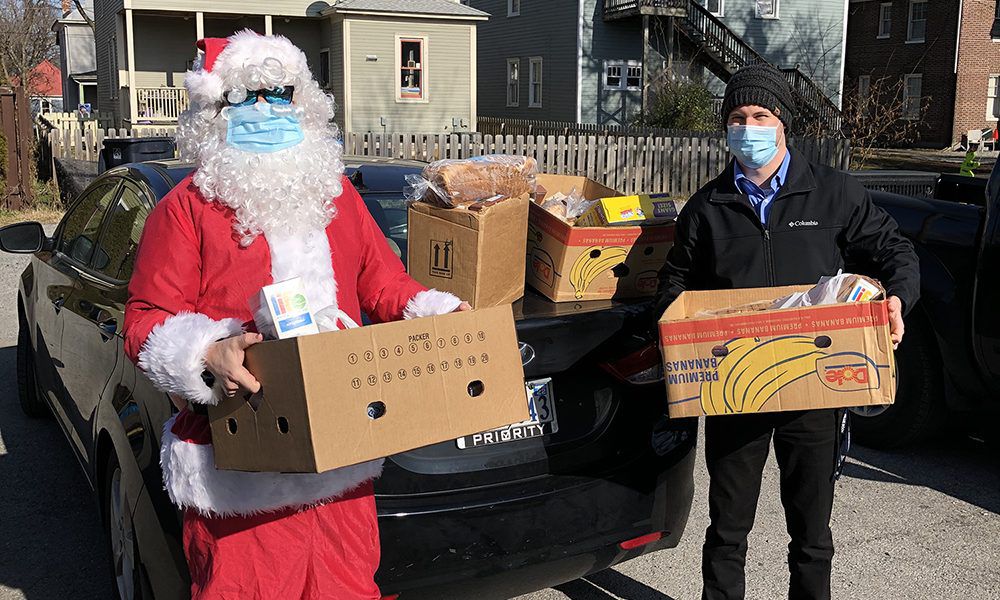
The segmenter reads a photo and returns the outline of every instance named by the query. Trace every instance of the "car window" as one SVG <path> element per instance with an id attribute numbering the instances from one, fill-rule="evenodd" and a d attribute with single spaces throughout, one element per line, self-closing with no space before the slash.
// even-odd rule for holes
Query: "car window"
<path id="1" fill-rule="evenodd" d="M 85 265 L 89 263 L 100 227 L 103 218 L 118 188 L 118 181 L 114 180 L 91 188 L 64 218 L 58 250 L 74 260 Z"/>
<path id="2" fill-rule="evenodd" d="M 108 215 L 107 223 L 101 234 L 93 259 L 93 268 L 111 279 L 122 281 L 128 280 L 131 275 L 136 251 L 144 223 L 149 212 L 148 205 L 141 191 L 129 184 L 124 184 L 121 194 Z"/>

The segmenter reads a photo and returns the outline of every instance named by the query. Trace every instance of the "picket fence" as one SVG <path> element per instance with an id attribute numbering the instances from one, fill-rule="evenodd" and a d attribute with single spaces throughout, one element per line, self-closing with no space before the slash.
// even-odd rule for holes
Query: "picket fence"
<path id="1" fill-rule="evenodd" d="M 724 138 L 693 136 L 672 137 L 600 136 L 593 135 L 545 136 L 462 134 L 394 134 L 349 132 L 343 136 L 345 155 L 389 158 L 430 162 L 442 159 L 458 159 L 490 154 L 509 154 L 529 156 L 535 158 L 540 172 L 585 176 L 624 193 L 664 193 L 687 197 L 722 171 L 730 158 Z M 97 162 L 105 138 L 174 136 L 176 127 L 138 127 L 134 129 L 51 129 L 46 136 L 54 157 Z M 840 169 L 848 169 L 850 146 L 846 140 L 801 138 L 791 140 L 792 145 L 813 161 Z"/>
<path id="2" fill-rule="evenodd" d="M 105 139 L 122 138 L 175 137 L 176 127 L 155 127 L 145 126 L 132 129 L 79 129 L 74 127 L 66 129 L 51 129 L 42 137 L 47 140 L 53 156 L 59 159 L 69 159 L 94 162 L 98 161 Z"/>
<path id="3" fill-rule="evenodd" d="M 465 158 L 487 154 L 509 154 L 529 156 L 536 159 L 540 172 L 585 176 L 626 194 L 641 193 L 664 193 L 687 197 L 720 173 L 729 161 L 728 147 L 723 137 L 638 137 L 482 135 L 346 133 L 344 141 L 345 154 L 425 161 Z M 791 139 L 791 144 L 811 160 L 840 169 L 848 169 L 851 145 L 845 139 Z"/>

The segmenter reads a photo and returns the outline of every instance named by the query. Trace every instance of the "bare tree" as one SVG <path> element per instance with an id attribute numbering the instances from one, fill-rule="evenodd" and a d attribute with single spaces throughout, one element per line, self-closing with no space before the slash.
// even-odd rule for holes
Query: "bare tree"
<path id="1" fill-rule="evenodd" d="M 878 148 L 897 147 L 912 143 L 919 139 L 924 117 L 930 105 L 931 97 L 908 98 L 905 93 L 905 78 L 900 76 L 883 75 L 871 78 L 866 94 L 858 89 L 858 81 L 854 80 L 853 90 L 846 95 L 843 113 L 843 131 L 852 144 L 852 168 L 861 169 L 877 152 Z"/>
<path id="2" fill-rule="evenodd" d="M 53 59 L 55 55 L 56 40 L 51 28 L 57 14 L 57 10 L 50 0 L 0 0 L 0 74 L 8 85 L 18 80 L 29 94 L 39 83 L 33 71 L 38 64 L 47 59 Z"/>

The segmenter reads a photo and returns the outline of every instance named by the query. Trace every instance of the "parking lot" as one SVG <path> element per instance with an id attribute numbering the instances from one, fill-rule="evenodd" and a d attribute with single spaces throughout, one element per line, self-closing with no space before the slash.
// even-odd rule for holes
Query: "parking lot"
<path id="1" fill-rule="evenodd" d="M 992 599 L 1000 597 L 1000 451 L 957 432 L 924 446 L 890 454 L 855 447 L 839 485 L 833 520 L 837 552 L 834 562 L 834 596 L 842 599 Z M 105 599 L 113 597 L 101 530 L 90 492 L 67 442 L 55 422 L 23 418 L 17 405 L 15 382 L 16 315 L 14 289 L 26 259 L 0 254 L 0 289 L 5 289 L 0 308 L 0 600 Z M 678 549 L 646 556 L 582 580 L 521 597 L 526 600 L 603 600 L 615 598 L 638 600 L 693 599 L 700 595 L 700 541 L 707 522 L 706 490 L 707 480 L 703 461 L 698 461 L 696 501 L 685 538 Z M 756 529 L 751 536 L 747 566 L 749 598 L 782 598 L 788 575 L 783 563 L 786 538 L 777 489 L 777 471 L 772 459 L 766 468 Z"/>

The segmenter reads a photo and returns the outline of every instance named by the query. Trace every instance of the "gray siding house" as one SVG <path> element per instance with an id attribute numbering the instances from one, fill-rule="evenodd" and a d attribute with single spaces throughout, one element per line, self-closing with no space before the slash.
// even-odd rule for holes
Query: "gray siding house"
<path id="1" fill-rule="evenodd" d="M 837 112 L 842 91 L 846 1 L 834 0 L 465 0 L 465 4 L 491 14 L 490 20 L 478 27 L 479 114 L 485 116 L 606 124 L 628 124 L 640 113 L 658 79 L 669 72 L 699 78 L 720 97 L 728 76 L 742 65 L 763 60 L 783 69 L 806 112 L 821 119 Z"/>
<path id="2" fill-rule="evenodd" d="M 172 125 L 188 104 L 183 79 L 195 56 L 195 41 L 204 37 L 226 37 L 241 29 L 286 36 L 305 52 L 315 78 L 333 94 L 338 107 L 336 119 L 343 131 L 443 133 L 476 129 L 476 29 L 489 15 L 453 0 L 226 0 L 96 0 L 98 108 L 114 115 L 115 121 L 123 127 Z"/>
<path id="3" fill-rule="evenodd" d="M 63 110 L 70 112 L 75 110 L 83 103 L 96 103 L 97 67 L 94 33 L 78 10 L 68 2 L 64 2 L 60 18 L 53 24 L 52 29 L 55 33 L 59 51 L 60 66 L 62 74 Z M 93 0 L 85 0 L 82 4 L 89 16 L 93 19 Z"/>

